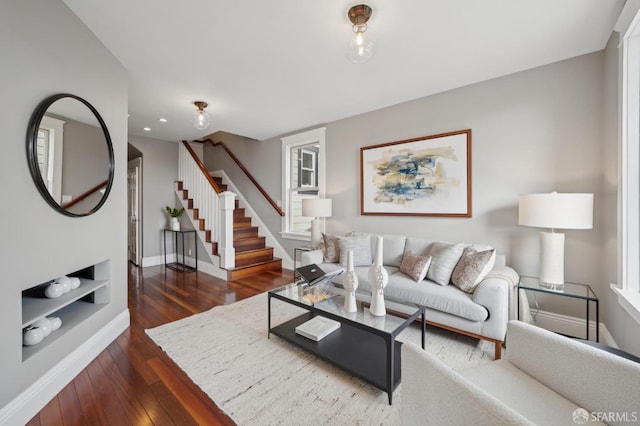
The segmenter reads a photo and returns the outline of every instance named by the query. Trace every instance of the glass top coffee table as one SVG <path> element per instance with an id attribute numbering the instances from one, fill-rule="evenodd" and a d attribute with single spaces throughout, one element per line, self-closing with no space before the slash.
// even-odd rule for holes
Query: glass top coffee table
<path id="1" fill-rule="evenodd" d="M 294 283 L 268 292 L 268 335 L 273 334 L 335 365 L 386 392 L 391 405 L 393 392 L 400 382 L 401 376 L 401 359 L 400 352 L 401 342 L 396 341 L 396 336 L 420 317 L 421 321 L 421 341 L 423 350 L 425 346 L 425 308 L 416 305 L 413 314 L 401 317 L 388 312 L 385 316 L 371 316 L 367 305 L 357 302 L 357 313 L 344 313 L 343 308 L 344 298 L 341 290 L 329 283 L 321 286 L 310 286 Z M 297 334 L 295 328 L 318 315 L 340 322 L 340 327 L 325 337 L 318 341 Z M 271 322 L 272 298 L 304 309 L 308 311 L 283 323 L 272 327 Z"/>

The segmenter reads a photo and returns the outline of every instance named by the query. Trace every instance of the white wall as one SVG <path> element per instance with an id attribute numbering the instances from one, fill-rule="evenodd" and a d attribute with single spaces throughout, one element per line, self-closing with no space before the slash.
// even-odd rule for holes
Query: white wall
<path id="1" fill-rule="evenodd" d="M 5 196 L 5 208 L 0 210 L 3 243 L 0 247 L 0 264 L 3 275 L 2 284 L 0 335 L 0 407 L 4 406 L 57 364 L 74 349 L 94 335 L 127 309 L 126 176 L 127 150 L 127 75 L 125 70 L 73 13 L 60 0 L 4 0 L 0 17 L 0 91 L 1 95 L 0 134 L 2 145 L 0 185 Z M 71 218 L 54 211 L 39 194 L 29 173 L 26 156 L 26 132 L 30 116 L 36 107 L 45 97 L 58 92 L 68 92 L 84 98 L 100 112 L 111 134 L 115 158 L 115 178 L 111 193 L 102 208 L 96 214 L 83 218 Z M 26 361 L 22 362 L 21 303 L 22 290 L 101 261 L 111 259 L 111 303 L 84 322 Z"/>

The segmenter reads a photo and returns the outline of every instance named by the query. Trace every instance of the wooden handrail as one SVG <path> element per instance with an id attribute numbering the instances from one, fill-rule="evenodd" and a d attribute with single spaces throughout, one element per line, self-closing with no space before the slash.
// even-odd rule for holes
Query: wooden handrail
<path id="1" fill-rule="evenodd" d="M 272 206 L 280 216 L 284 217 L 285 213 L 277 204 L 267 193 L 263 188 L 239 160 L 231 151 L 224 142 L 220 141 L 214 142 L 212 139 L 208 138 L 209 139 L 196 141 L 197 142 L 208 142 L 214 147 L 221 146 L 225 151 L 238 166 L 245 174 L 250 181 L 254 184 L 259 191 Z"/>
<path id="2" fill-rule="evenodd" d="M 60 206 L 64 209 L 67 209 L 73 206 L 81 201 L 85 199 L 107 185 L 108 181 L 109 180 L 106 180 L 101 183 L 90 189 L 77 197 L 73 200 Z"/>
<path id="3" fill-rule="evenodd" d="M 202 172 L 206 177 L 206 178 L 216 193 L 216 194 L 223 192 L 206 169 L 204 165 L 197 155 L 188 143 L 188 142 L 183 140 L 182 142 Z"/>

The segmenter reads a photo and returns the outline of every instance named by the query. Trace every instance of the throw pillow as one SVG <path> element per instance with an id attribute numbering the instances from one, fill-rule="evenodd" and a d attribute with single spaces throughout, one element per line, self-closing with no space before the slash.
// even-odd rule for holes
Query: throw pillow
<path id="1" fill-rule="evenodd" d="M 347 250 L 353 250 L 353 260 L 354 266 L 368 266 L 372 264 L 372 257 L 370 237 L 366 236 L 367 237 L 339 237 L 340 265 L 342 266 L 346 266 L 347 260 Z"/>
<path id="2" fill-rule="evenodd" d="M 445 286 L 449 284 L 453 271 L 459 261 L 464 249 L 464 243 L 453 244 L 442 242 L 435 242 L 432 246 L 429 254 L 432 258 L 430 267 L 427 273 L 427 278 L 435 282 L 440 285 Z"/>
<path id="3" fill-rule="evenodd" d="M 340 258 L 339 241 L 339 236 L 329 235 L 322 233 L 323 238 L 324 242 L 324 260 L 323 258 L 324 263 L 335 263 L 339 262 Z"/>
<path id="4" fill-rule="evenodd" d="M 409 251 L 404 253 L 402 261 L 400 265 L 400 271 L 409 276 L 416 282 L 420 282 L 425 278 L 431 262 L 431 256 L 420 256 L 416 255 L 411 251 Z"/>
<path id="5" fill-rule="evenodd" d="M 467 247 L 464 251 L 458 263 L 453 272 L 451 279 L 452 283 L 463 291 L 472 294 L 477 286 L 492 268 L 495 262 L 495 249 L 487 250 L 479 252 L 471 247 Z"/>

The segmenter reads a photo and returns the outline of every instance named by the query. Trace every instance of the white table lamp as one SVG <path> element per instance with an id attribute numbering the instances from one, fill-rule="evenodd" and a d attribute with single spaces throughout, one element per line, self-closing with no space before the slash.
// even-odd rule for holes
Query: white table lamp
<path id="1" fill-rule="evenodd" d="M 311 226 L 311 244 L 312 248 L 317 248 L 320 246 L 321 232 L 320 225 L 321 227 L 321 218 L 330 217 L 332 213 L 332 199 L 314 199 L 310 198 L 302 200 L 302 216 L 307 217 L 312 217 Z"/>
<path id="2" fill-rule="evenodd" d="M 555 232 L 556 229 L 591 229 L 593 225 L 593 194 L 583 193 L 553 193 L 519 195 L 519 225 L 546 228 L 550 228 L 551 232 L 540 232 L 540 253 L 539 276 L 540 282 L 543 287 L 558 291 L 564 291 L 564 234 Z"/>

